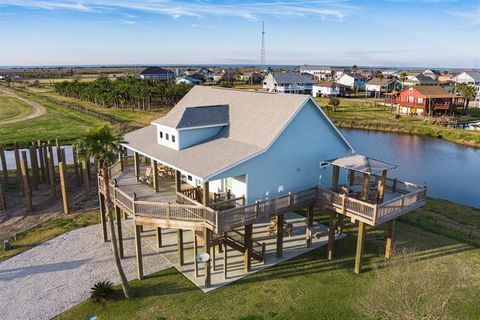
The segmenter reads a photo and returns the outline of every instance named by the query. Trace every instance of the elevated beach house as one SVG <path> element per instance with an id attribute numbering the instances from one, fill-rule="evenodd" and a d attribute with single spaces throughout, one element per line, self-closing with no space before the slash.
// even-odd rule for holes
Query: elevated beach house
<path id="1" fill-rule="evenodd" d="M 145 79 L 157 81 L 171 81 L 175 80 L 175 73 L 170 70 L 159 67 L 156 67 L 152 66 L 145 69 L 140 73 L 140 77 L 141 79 Z"/>
<path id="2" fill-rule="evenodd" d="M 272 72 L 267 75 L 263 81 L 263 89 L 268 92 L 290 93 L 299 94 L 312 94 L 312 87 L 314 83 L 313 76 L 308 74 L 302 74 L 294 72 Z"/>
<path id="3" fill-rule="evenodd" d="M 422 186 L 387 178 L 387 170 L 394 169 L 395 165 L 358 155 L 310 95 L 257 92 L 199 86 L 195 86 L 167 115 L 154 121 L 148 126 L 126 134 L 119 161 L 110 168 L 112 200 L 117 212 L 123 211 L 125 215 L 134 219 L 136 238 L 138 277 L 143 278 L 141 247 L 141 225 L 157 229 L 157 242 L 161 246 L 163 228 L 178 230 L 178 244 L 179 266 L 190 262 L 197 278 L 201 262 L 205 287 L 212 285 L 211 266 L 215 270 L 216 260 L 214 247 L 221 246 L 224 251 L 223 268 L 227 279 L 227 249 L 241 252 L 245 272 L 251 272 L 251 259 L 264 262 L 270 251 L 274 252 L 270 259 L 281 259 L 284 248 L 293 241 L 283 242 L 284 235 L 303 238 L 301 248 L 310 247 L 316 240 L 312 227 L 314 207 L 331 216 L 328 231 L 323 241 L 328 242 L 328 258 L 333 258 L 335 235 L 345 217 L 358 224 L 359 232 L 355 271 L 360 272 L 365 225 L 376 226 L 388 222 L 386 255 L 389 256 L 394 219 L 424 204 L 426 189 Z M 183 235 L 186 230 L 193 232 L 193 256 L 185 256 Z M 304 208 L 307 216 L 299 216 L 303 232 L 287 220 L 290 213 Z M 100 180 L 99 193 L 103 209 L 105 191 Z M 273 250 L 266 249 L 264 241 L 273 240 Z M 205 253 L 198 259 L 197 252 L 200 242 Z M 269 224 L 266 228 L 256 226 Z"/>

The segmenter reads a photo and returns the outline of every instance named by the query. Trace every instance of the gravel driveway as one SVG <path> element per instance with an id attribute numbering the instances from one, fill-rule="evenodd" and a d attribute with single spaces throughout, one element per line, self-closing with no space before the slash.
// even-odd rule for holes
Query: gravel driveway
<path id="1" fill-rule="evenodd" d="M 74 306 L 88 298 L 91 286 L 96 282 L 102 280 L 109 280 L 116 284 L 120 282 L 111 253 L 111 244 L 102 242 L 100 225 L 94 225 L 63 234 L 40 245 L 0 263 L 0 319 L 50 319 Z M 133 235 L 133 227 L 129 221 L 124 223 L 124 248 L 126 257 L 122 262 L 128 279 L 136 279 L 135 259 Z M 143 247 L 144 255 L 144 273 L 149 274 L 171 267 L 171 264 L 144 241 Z"/>

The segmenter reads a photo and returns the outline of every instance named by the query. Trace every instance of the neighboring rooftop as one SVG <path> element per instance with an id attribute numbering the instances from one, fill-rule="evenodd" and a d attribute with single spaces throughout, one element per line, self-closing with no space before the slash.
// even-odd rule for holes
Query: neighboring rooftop
<path id="1" fill-rule="evenodd" d="M 439 86 L 417 86 L 413 88 L 418 91 L 423 97 L 428 98 L 450 98 L 459 97 L 452 94 L 451 94 L 441 87 Z"/>
<path id="2" fill-rule="evenodd" d="M 350 87 L 336 82 L 334 81 L 326 81 L 319 83 L 314 86 L 324 87 L 328 87 L 332 88 L 333 87 L 346 88 L 350 88 Z"/>
<path id="3" fill-rule="evenodd" d="M 370 174 L 380 173 L 385 170 L 395 169 L 398 166 L 387 162 L 378 160 L 361 155 L 353 155 L 337 159 L 331 162 L 332 165 L 338 166 L 342 168 L 353 170 L 359 172 Z"/>
<path id="4" fill-rule="evenodd" d="M 153 75 L 173 73 L 172 71 L 159 67 L 148 67 L 142 71 L 141 74 L 142 75 Z"/>
<path id="5" fill-rule="evenodd" d="M 374 78 L 367 82 L 368 85 L 377 85 L 384 86 L 390 84 L 392 82 L 396 81 L 395 79 L 391 79 L 385 78 L 384 79 L 378 78 Z"/>
<path id="6" fill-rule="evenodd" d="M 293 72 L 272 72 L 273 77 L 276 82 L 281 84 L 296 83 L 312 84 L 315 82 L 314 81 L 310 75 L 306 75 Z"/>

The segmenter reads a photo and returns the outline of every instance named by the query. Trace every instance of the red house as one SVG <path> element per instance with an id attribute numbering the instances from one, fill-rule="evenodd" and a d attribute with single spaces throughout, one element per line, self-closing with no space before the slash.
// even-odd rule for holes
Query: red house
<path id="1" fill-rule="evenodd" d="M 397 111 L 401 113 L 409 114 L 428 115 L 432 115 L 440 113 L 447 114 L 450 112 L 455 112 L 457 108 L 462 106 L 464 104 L 459 102 L 460 99 L 465 99 L 461 96 L 452 95 L 440 86 L 416 86 L 414 87 L 409 87 L 404 89 L 399 92 L 389 96 L 390 100 L 390 103 L 397 105 Z"/>

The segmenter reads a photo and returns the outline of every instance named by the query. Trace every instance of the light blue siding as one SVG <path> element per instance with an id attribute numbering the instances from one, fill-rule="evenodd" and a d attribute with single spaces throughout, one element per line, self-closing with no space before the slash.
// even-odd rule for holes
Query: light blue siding
<path id="1" fill-rule="evenodd" d="M 297 115 L 268 150 L 262 154 L 211 178 L 213 180 L 246 174 L 247 180 L 247 202 L 251 203 L 255 201 L 276 197 L 280 195 L 301 190 L 319 185 L 328 189 L 331 185 L 332 171 L 330 165 L 326 168 L 320 168 L 320 164 L 324 161 L 348 155 L 351 151 L 350 147 L 346 144 L 333 127 L 312 101 L 309 101 Z M 344 173 L 342 173 L 341 182 L 345 179 Z"/>
<path id="2" fill-rule="evenodd" d="M 183 130 L 179 131 L 179 149 L 181 150 L 198 143 L 214 136 L 220 131 L 222 127 L 217 127 L 203 128 Z"/>

